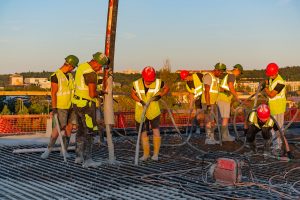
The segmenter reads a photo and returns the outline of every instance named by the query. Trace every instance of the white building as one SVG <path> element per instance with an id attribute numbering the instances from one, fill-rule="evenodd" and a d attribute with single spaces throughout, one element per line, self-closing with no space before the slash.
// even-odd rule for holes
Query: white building
<path id="1" fill-rule="evenodd" d="M 42 87 L 40 88 L 49 89 L 51 86 L 51 82 L 47 80 L 49 79 L 47 78 L 25 78 L 24 83 L 28 85 L 32 84 L 35 85 Z"/>
<path id="2" fill-rule="evenodd" d="M 17 74 L 13 74 L 9 76 L 9 84 L 15 86 L 22 86 L 23 84 L 23 76 L 19 74 L 15 73 Z"/>

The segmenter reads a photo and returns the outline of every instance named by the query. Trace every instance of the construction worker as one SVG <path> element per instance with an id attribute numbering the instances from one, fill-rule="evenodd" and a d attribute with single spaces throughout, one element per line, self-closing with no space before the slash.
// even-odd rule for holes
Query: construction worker
<path id="1" fill-rule="evenodd" d="M 203 77 L 204 91 L 204 95 L 202 95 L 202 102 L 203 108 L 206 110 L 205 113 L 206 126 L 205 124 L 206 137 L 205 144 L 218 144 L 219 142 L 215 140 L 214 135 L 214 129 L 215 129 L 213 113 L 216 113 L 216 104 L 218 96 L 219 90 L 219 78 L 226 70 L 226 65 L 222 63 L 218 63 L 214 66 L 214 70 L 211 72 L 206 73 Z"/>
<path id="2" fill-rule="evenodd" d="M 228 127 L 228 123 L 230 116 L 230 107 L 233 96 L 237 102 L 239 99 L 237 93 L 235 89 L 236 85 L 236 78 L 240 76 L 243 72 L 243 67 L 239 64 L 237 64 L 233 66 L 233 70 L 226 73 L 220 84 L 220 91 L 219 93 L 217 102 L 218 106 L 221 116 L 222 120 L 221 131 L 222 137 L 222 141 L 235 141 L 235 137 L 231 136 L 229 133 Z"/>
<path id="3" fill-rule="evenodd" d="M 274 116 L 275 119 L 280 127 L 281 128 L 283 128 L 284 122 L 284 114 L 286 110 L 286 87 L 285 82 L 282 77 L 278 74 L 279 69 L 278 65 L 274 63 L 271 63 L 267 65 L 265 72 L 266 75 L 269 79 L 265 81 L 263 85 L 265 93 L 267 94 L 268 98 L 268 103 L 271 111 L 271 115 Z M 274 129 L 272 132 L 274 153 L 276 154 L 281 153 L 282 143 L 281 138 L 279 134 L 279 131 L 275 132 Z"/>
<path id="4" fill-rule="evenodd" d="M 84 167 L 98 167 L 101 163 L 93 161 L 92 158 L 93 136 L 98 133 L 98 127 L 96 121 L 96 100 L 100 94 L 100 92 L 97 92 L 97 76 L 96 72 L 100 70 L 102 66 L 108 64 L 108 59 L 102 52 L 97 52 L 93 55 L 93 59 L 91 61 L 80 64 L 76 72 L 75 79 L 75 92 L 73 100 L 74 106 L 75 111 L 78 119 L 78 130 L 76 140 L 76 154 L 75 163 L 82 163 Z"/>
<path id="5" fill-rule="evenodd" d="M 159 132 L 160 116 L 161 112 L 158 100 L 169 92 L 169 88 L 161 79 L 157 79 L 155 69 L 149 66 L 143 69 L 142 74 L 142 78 L 139 79 L 133 82 L 133 87 L 131 93 L 131 97 L 136 101 L 135 110 L 135 115 L 136 127 L 139 132 L 140 123 L 143 123 L 141 132 L 142 130 L 141 140 L 143 148 L 143 156 L 139 159 L 142 161 L 146 161 L 150 156 L 150 149 L 149 138 L 146 131 L 149 131 L 150 124 L 153 131 L 153 155 L 150 159 L 157 161 L 159 153 L 161 143 L 160 130 Z M 142 118 L 142 114 L 144 107 L 149 100 L 151 102 L 148 107 L 145 116 L 145 120 L 141 122 Z"/>
<path id="6" fill-rule="evenodd" d="M 70 55 L 65 58 L 64 63 L 56 72 L 52 74 L 50 78 L 51 82 L 51 87 L 52 109 L 52 114 L 58 116 L 59 126 L 63 135 L 63 140 L 65 149 L 67 153 L 68 146 L 73 126 L 76 126 L 77 122 L 76 121 L 76 116 L 71 106 L 71 100 L 74 93 L 74 79 L 71 73 L 77 66 L 80 60 L 74 55 Z M 46 159 L 49 155 L 58 137 L 58 130 L 56 129 L 54 116 L 53 119 L 53 127 L 49 143 L 47 148 L 45 152 L 41 156 L 41 158 Z M 70 155 L 66 154 L 67 158 Z"/>
<path id="7" fill-rule="evenodd" d="M 201 96 L 203 92 L 203 85 L 202 81 L 203 75 L 202 73 L 195 73 L 191 74 L 186 70 L 182 70 L 180 73 L 180 79 L 186 82 L 186 88 L 188 91 L 189 92 L 190 108 L 191 110 L 195 105 L 196 111 L 196 116 L 195 116 L 193 124 L 194 124 L 197 126 L 196 133 L 200 133 L 200 128 L 199 124 L 200 116 L 200 112 L 202 108 L 201 100 Z M 193 104 L 194 101 L 194 105 L 191 104 Z"/>
<path id="8" fill-rule="evenodd" d="M 251 153 L 257 153 L 255 138 L 257 133 L 261 131 L 264 141 L 264 154 L 266 155 L 270 155 L 271 135 L 271 129 L 279 130 L 276 124 L 270 117 L 271 113 L 269 106 L 265 104 L 260 104 L 257 108 L 255 112 L 251 112 L 248 118 L 245 128 L 245 134 L 251 150 Z M 288 149 L 286 150 L 287 156 L 288 158 L 293 159 L 294 157 L 287 144 Z"/>

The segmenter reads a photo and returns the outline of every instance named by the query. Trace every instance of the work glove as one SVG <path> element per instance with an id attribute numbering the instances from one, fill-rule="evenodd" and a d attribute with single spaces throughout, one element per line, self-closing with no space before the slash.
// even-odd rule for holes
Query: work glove
<path id="1" fill-rule="evenodd" d="M 140 100 L 140 102 L 142 105 L 143 106 L 147 105 L 146 104 L 143 100 Z"/>
<path id="2" fill-rule="evenodd" d="M 264 90 L 264 89 L 269 87 L 269 81 L 267 80 L 263 80 L 261 86 L 261 91 Z"/>
<path id="3" fill-rule="evenodd" d="M 54 115 L 58 113 L 58 112 L 57 108 L 52 108 L 52 114 Z"/>
<path id="4" fill-rule="evenodd" d="M 161 99 L 161 95 L 156 95 L 152 97 L 152 101 L 157 101 Z"/>
<path id="5" fill-rule="evenodd" d="M 287 157 L 290 159 L 295 159 L 295 158 L 291 151 L 288 151 L 287 153 Z"/>

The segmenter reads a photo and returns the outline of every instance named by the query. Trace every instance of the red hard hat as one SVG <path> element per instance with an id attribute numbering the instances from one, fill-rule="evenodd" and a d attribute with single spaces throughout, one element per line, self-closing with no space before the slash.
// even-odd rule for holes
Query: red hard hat
<path id="1" fill-rule="evenodd" d="M 154 68 L 150 66 L 148 66 L 144 68 L 142 72 L 142 77 L 145 81 L 152 82 L 154 81 L 156 77 L 156 73 Z"/>
<path id="2" fill-rule="evenodd" d="M 186 78 L 189 74 L 190 73 L 186 70 L 181 70 L 180 75 L 181 80 L 185 80 Z"/>
<path id="3" fill-rule="evenodd" d="M 257 114 L 258 118 L 262 121 L 265 121 L 269 119 L 270 115 L 270 111 L 269 107 L 265 104 L 262 104 L 258 106 L 257 110 Z"/>
<path id="4" fill-rule="evenodd" d="M 268 64 L 265 71 L 266 75 L 266 76 L 271 77 L 269 76 L 273 76 L 277 74 L 279 69 L 278 65 L 275 63 L 272 63 Z"/>

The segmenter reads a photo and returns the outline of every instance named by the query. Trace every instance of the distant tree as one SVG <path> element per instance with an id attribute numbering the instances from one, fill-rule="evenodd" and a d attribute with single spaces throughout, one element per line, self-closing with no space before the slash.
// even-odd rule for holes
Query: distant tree
<path id="1" fill-rule="evenodd" d="M 11 113 L 7 105 L 4 105 L 4 108 L 3 108 L 1 113 L 0 114 L 3 115 L 10 115 Z"/>

